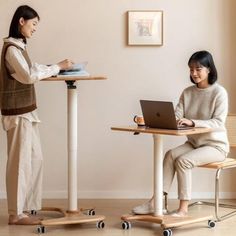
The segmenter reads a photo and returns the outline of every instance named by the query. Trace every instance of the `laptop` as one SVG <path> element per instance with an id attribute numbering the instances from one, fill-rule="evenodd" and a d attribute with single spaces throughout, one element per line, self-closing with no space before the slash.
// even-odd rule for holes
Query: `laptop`
<path id="1" fill-rule="evenodd" d="M 176 130 L 190 129 L 193 127 L 185 126 L 177 126 L 176 120 L 173 103 L 172 102 L 160 101 L 140 100 L 141 107 L 146 127 L 155 128 L 169 129 Z"/>

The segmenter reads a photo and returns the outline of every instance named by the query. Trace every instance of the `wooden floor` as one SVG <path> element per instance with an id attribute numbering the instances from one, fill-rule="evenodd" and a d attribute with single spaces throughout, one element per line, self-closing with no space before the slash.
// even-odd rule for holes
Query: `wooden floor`
<path id="1" fill-rule="evenodd" d="M 89 207 L 96 206 L 96 214 L 102 215 L 106 215 L 105 224 L 105 228 L 101 229 L 97 229 L 95 223 L 84 224 L 68 226 L 59 226 L 47 227 L 46 230 L 45 236 L 58 236 L 62 235 L 71 236 L 79 235 L 88 236 L 157 236 L 162 236 L 163 232 L 159 225 L 153 223 L 137 222 L 132 222 L 132 227 L 128 230 L 123 230 L 121 227 L 121 223 L 120 216 L 126 213 L 129 213 L 133 207 L 143 202 L 142 200 L 79 200 L 79 207 Z M 203 222 L 173 229 L 173 236 L 204 236 L 208 235 L 215 236 L 236 236 L 236 215 L 224 221 L 217 223 L 215 228 L 208 228 L 207 222 Z M 7 213 L 6 200 L 0 200 L 0 236 L 19 236 L 36 235 L 36 226 L 9 226 L 7 223 L 8 217 Z M 197 206 L 190 209 L 189 215 L 214 214 L 214 211 L 212 207 L 204 206 Z M 46 206 L 59 207 L 66 208 L 67 200 L 47 200 L 43 201 L 43 205 Z M 178 201 L 170 200 L 169 206 L 170 210 L 174 210 L 177 206 Z M 46 213 L 45 217 L 59 216 L 58 213 Z M 223 214 L 229 210 L 223 210 Z"/>

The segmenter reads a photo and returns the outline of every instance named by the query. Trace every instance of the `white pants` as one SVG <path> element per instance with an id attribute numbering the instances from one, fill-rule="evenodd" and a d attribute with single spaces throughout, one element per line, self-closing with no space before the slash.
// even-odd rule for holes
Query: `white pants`
<path id="1" fill-rule="evenodd" d="M 191 170 L 196 166 L 212 162 L 223 161 L 226 157 L 224 153 L 215 148 L 211 146 L 206 146 L 195 149 L 190 143 L 186 143 L 175 148 L 170 150 L 165 154 L 163 170 L 163 175 L 164 181 L 163 191 L 168 193 L 174 178 L 175 172 L 177 173 L 178 191 L 178 198 L 181 200 L 191 200 L 192 175 Z"/>
<path id="2" fill-rule="evenodd" d="M 8 161 L 7 160 L 6 178 L 7 197 L 8 205 L 8 213 L 11 215 L 18 215 L 27 210 L 37 210 L 41 209 L 42 181 L 42 154 L 39 133 L 38 126 L 38 122 L 32 122 L 20 116 L 17 126 L 12 128 L 7 131 Z"/>

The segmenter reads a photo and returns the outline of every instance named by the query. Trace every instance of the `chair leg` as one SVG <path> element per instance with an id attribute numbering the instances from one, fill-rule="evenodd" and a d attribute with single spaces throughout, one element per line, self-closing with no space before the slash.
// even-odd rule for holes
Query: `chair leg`
<path id="1" fill-rule="evenodd" d="M 221 221 L 222 220 L 218 213 L 219 213 L 219 181 L 221 170 L 222 169 L 217 169 L 216 173 L 215 182 L 215 214 L 217 221 Z"/>
<path id="2" fill-rule="evenodd" d="M 220 174 L 222 169 L 220 169 L 222 168 L 218 169 L 216 173 L 215 184 L 215 214 L 217 221 L 221 221 L 230 217 L 236 214 L 236 210 L 230 212 L 224 215 L 220 216 L 219 215 L 219 207 L 227 208 L 236 209 L 236 205 L 224 204 L 220 204 L 219 201 L 219 192 L 220 192 L 219 188 L 219 184 Z"/>
<path id="3" fill-rule="evenodd" d="M 219 214 L 219 207 L 225 208 L 236 209 L 236 205 L 225 204 L 219 203 L 219 182 L 221 170 L 225 169 L 223 168 L 219 168 L 221 169 L 217 169 L 216 173 L 215 182 L 215 203 L 211 202 L 201 201 L 199 201 L 189 204 L 189 208 L 190 207 L 197 205 L 203 205 L 214 206 L 215 208 L 215 216 L 217 220 L 217 221 L 221 221 L 230 217 L 236 214 L 236 210 L 232 211 L 231 212 L 221 216 Z"/>

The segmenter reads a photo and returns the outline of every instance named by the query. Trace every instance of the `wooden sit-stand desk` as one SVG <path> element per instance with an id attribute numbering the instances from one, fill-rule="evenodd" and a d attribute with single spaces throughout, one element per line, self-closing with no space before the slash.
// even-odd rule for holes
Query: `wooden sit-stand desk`
<path id="1" fill-rule="evenodd" d="M 163 229 L 163 235 L 167 236 L 171 236 L 172 234 L 171 228 L 199 222 L 207 220 L 210 227 L 214 227 L 215 225 L 211 219 L 213 219 L 213 215 L 208 215 L 200 217 L 193 217 L 189 216 L 183 217 L 176 217 L 168 215 L 163 215 L 163 145 L 162 136 L 165 135 L 183 136 L 202 133 L 206 133 L 211 131 L 211 129 L 205 128 L 196 128 L 185 130 L 178 130 L 158 129 L 142 127 L 133 126 L 113 127 L 111 129 L 115 131 L 122 131 L 136 133 L 143 133 L 152 134 L 153 136 L 154 160 L 153 164 L 154 170 L 154 184 L 153 188 L 154 204 L 154 215 L 134 215 L 130 214 L 128 215 L 124 215 L 120 218 L 123 220 L 122 227 L 125 229 L 129 229 L 131 226 L 130 221 L 143 221 L 155 223 L 160 224 Z"/>
<path id="2" fill-rule="evenodd" d="M 80 210 L 77 205 L 77 92 L 76 81 L 80 80 L 105 80 L 105 77 L 79 76 L 78 77 L 72 76 L 65 76 L 63 77 L 52 77 L 43 80 L 46 81 L 61 81 L 66 82 L 67 86 L 67 112 L 68 116 L 67 118 L 67 122 L 68 156 L 68 209 L 66 210 L 58 208 L 45 207 L 41 210 L 46 211 L 56 211 L 62 213 L 63 217 L 59 218 L 44 220 L 41 221 L 41 225 L 37 229 L 38 233 L 45 233 L 45 226 L 67 225 L 93 222 L 97 222 L 97 228 L 104 228 L 104 222 L 105 216 L 99 215 L 94 215 L 95 213 L 94 209 L 88 209 L 88 215 L 84 215 L 82 211 L 87 209 L 80 208 Z"/>

